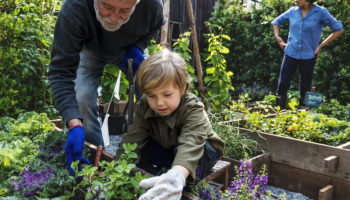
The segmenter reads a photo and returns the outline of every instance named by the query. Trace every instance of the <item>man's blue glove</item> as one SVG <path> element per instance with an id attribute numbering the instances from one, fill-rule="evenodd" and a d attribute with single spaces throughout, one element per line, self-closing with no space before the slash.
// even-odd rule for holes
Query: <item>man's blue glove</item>
<path id="1" fill-rule="evenodd" d="M 79 160 L 79 172 L 81 169 L 81 165 L 82 163 L 91 164 L 88 159 L 83 158 L 82 154 L 83 144 L 84 146 L 85 135 L 83 127 L 79 126 L 75 126 L 77 127 L 74 127 L 68 131 L 68 136 L 65 147 L 66 159 L 67 165 L 69 169 L 70 175 L 73 176 L 75 175 L 73 170 L 71 167 L 72 162 Z"/>
<path id="2" fill-rule="evenodd" d="M 139 48 L 135 47 L 130 47 L 132 48 L 129 48 L 125 56 L 123 61 L 122 66 L 123 67 L 127 69 L 128 65 L 128 61 L 131 57 L 133 60 L 133 69 L 134 73 L 138 70 L 139 66 L 144 59 L 143 53 Z"/>

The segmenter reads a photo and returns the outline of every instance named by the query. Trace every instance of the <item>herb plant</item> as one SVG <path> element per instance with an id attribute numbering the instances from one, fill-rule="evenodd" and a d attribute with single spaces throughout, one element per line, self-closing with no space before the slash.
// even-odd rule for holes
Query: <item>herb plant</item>
<path id="1" fill-rule="evenodd" d="M 98 199 L 103 198 L 107 200 L 111 199 L 132 200 L 136 198 L 146 191 L 141 189 L 137 186 L 139 182 L 146 177 L 139 172 L 132 171 L 136 166 L 132 161 L 137 158 L 137 154 L 133 152 L 136 148 L 136 144 L 123 144 L 124 152 L 119 158 L 118 160 L 114 160 L 110 162 L 102 161 L 99 163 L 99 167 L 88 165 L 79 172 L 78 171 L 78 162 L 73 162 L 72 167 L 76 173 L 75 179 L 79 181 L 79 177 L 82 177 L 82 181 L 75 186 L 73 192 L 67 197 L 73 196 L 76 190 L 82 191 L 85 195 L 85 199 L 91 199 L 89 198 Z"/>
<path id="2" fill-rule="evenodd" d="M 209 118 L 214 131 L 218 134 L 218 136 L 224 140 L 225 140 L 225 142 L 224 155 L 237 160 L 247 157 L 251 157 L 255 156 L 257 151 L 261 151 L 262 150 L 257 141 L 253 140 L 242 134 L 239 134 L 237 128 L 228 123 L 221 123 L 220 125 L 220 119 L 218 115 L 218 114 L 209 113 Z"/>
<path id="3" fill-rule="evenodd" d="M 214 191 L 209 182 L 202 180 L 197 179 L 190 187 L 193 193 L 202 199 L 207 200 L 256 200 L 271 199 L 271 194 L 266 189 L 268 182 L 268 176 L 267 171 L 265 165 L 256 176 L 253 175 L 252 168 L 252 164 L 241 158 L 239 167 L 235 166 L 235 175 L 230 185 L 230 187 L 223 192 L 221 191 Z M 285 200 L 284 196 L 277 198 L 281 200 Z M 197 174 L 199 173 L 197 170 Z"/>

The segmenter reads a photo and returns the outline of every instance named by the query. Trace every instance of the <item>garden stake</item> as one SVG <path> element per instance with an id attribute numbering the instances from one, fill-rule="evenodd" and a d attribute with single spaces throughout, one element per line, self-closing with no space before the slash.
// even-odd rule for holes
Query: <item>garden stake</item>
<path id="1" fill-rule="evenodd" d="M 98 163 L 101 161 L 103 150 L 103 146 L 101 145 L 99 145 L 96 150 L 95 160 L 94 165 L 96 167 L 98 167 Z"/>

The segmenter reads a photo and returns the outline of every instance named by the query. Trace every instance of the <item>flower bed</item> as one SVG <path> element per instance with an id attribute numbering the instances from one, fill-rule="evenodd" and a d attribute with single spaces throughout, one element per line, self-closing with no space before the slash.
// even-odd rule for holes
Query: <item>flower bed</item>
<path id="1" fill-rule="evenodd" d="M 64 153 L 65 137 L 61 136 L 65 133 L 55 130 L 55 125 L 47 118 L 46 114 L 38 114 L 33 112 L 29 112 L 21 115 L 16 119 L 6 117 L 0 118 L 0 189 L 0 196 L 15 196 L 18 198 L 27 198 L 31 197 L 50 198 L 58 197 L 65 194 L 73 188 L 73 180 L 68 178 L 69 174 L 66 165 Z"/>

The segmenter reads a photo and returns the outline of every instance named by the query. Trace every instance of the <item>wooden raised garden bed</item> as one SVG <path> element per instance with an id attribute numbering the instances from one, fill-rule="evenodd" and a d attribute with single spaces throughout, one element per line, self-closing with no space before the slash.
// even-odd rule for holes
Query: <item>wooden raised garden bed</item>
<path id="1" fill-rule="evenodd" d="M 313 199 L 350 199 L 350 155 L 349 144 L 343 145 L 337 147 L 311 142 L 305 141 L 278 135 L 260 132 L 252 131 L 248 129 L 238 128 L 241 134 L 246 134 L 251 138 L 259 142 L 263 149 L 270 153 L 270 164 L 269 183 L 270 185 L 301 193 Z"/>
<path id="2" fill-rule="evenodd" d="M 233 173 L 230 169 L 229 171 L 231 164 L 232 163 L 224 160 L 219 160 L 215 166 L 210 170 L 209 175 L 205 178 L 208 182 L 214 180 L 218 182 L 212 182 L 212 186 L 216 188 L 215 190 L 225 190 L 228 186 L 229 180 L 233 180 L 231 179 L 233 178 L 229 179 L 229 173 Z M 186 191 L 183 191 L 183 195 L 181 199 L 184 200 L 200 200 L 200 198 Z M 111 161 L 115 159 L 115 156 L 105 151 L 102 151 L 101 156 L 101 160 Z M 89 148 L 90 149 L 94 152 L 92 156 L 96 157 L 97 150 L 97 146 L 85 141 L 84 143 L 85 147 Z M 62 130 L 63 127 L 62 120 L 58 119 L 56 120 L 51 120 L 56 126 L 57 131 L 58 130 Z M 136 171 L 140 171 L 145 174 L 152 176 L 143 170 L 139 168 L 136 167 Z"/>
<path id="3" fill-rule="evenodd" d="M 223 160 L 219 160 L 215 166 L 211 169 L 210 173 L 205 179 L 208 181 L 216 180 L 220 180 L 223 182 L 217 183 L 213 183 L 212 186 L 217 188 L 214 190 L 222 189 L 220 190 L 224 190 L 227 188 L 228 184 L 228 180 L 229 168 L 231 164 L 230 162 L 227 162 Z M 200 200 L 200 198 L 186 191 L 183 191 L 182 200 Z M 111 161 L 115 159 L 115 157 L 109 153 L 104 151 L 102 153 L 101 159 L 108 161 Z M 95 152 L 97 152 L 97 148 L 96 146 L 85 141 L 85 146 L 89 148 Z M 139 171 L 150 176 L 152 176 L 152 175 L 141 169 L 136 167 L 135 171 Z M 222 179 L 217 179 L 220 177 Z"/>

